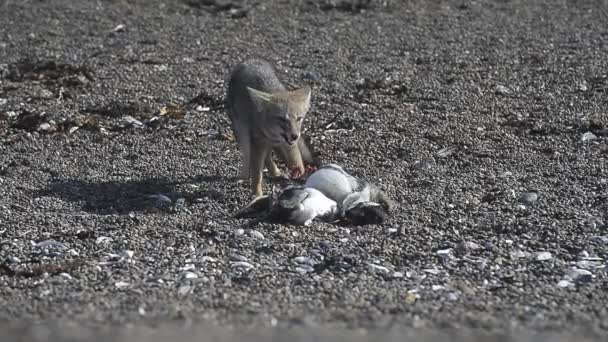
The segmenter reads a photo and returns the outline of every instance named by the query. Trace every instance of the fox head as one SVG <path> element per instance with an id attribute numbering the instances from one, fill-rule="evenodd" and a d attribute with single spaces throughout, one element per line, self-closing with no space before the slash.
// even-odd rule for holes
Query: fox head
<path id="1" fill-rule="evenodd" d="M 268 93 L 247 87 L 251 99 L 259 113 L 263 115 L 265 124 L 261 126 L 264 135 L 275 144 L 280 144 L 285 143 L 291 146 L 295 145 L 300 137 L 302 124 L 306 115 L 310 108 L 311 87 L 305 86 L 296 90 L 282 92 Z"/>

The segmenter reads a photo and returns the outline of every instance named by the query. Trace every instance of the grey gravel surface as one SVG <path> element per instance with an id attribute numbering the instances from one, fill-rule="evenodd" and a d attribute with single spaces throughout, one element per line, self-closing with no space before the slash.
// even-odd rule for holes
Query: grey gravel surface
<path id="1" fill-rule="evenodd" d="M 350 1 L 228 1 L 178 0 L 20 1 L 0 0 L 0 311 L 1 321 L 39 322 L 61 320 L 94 326 L 131 324 L 148 326 L 171 321 L 242 327 L 298 327 L 317 331 L 322 327 L 447 330 L 464 328 L 492 332 L 523 331 L 580 332 L 601 337 L 608 329 L 608 169 L 608 6 L 605 1 Z M 271 60 L 291 88 L 309 82 L 313 87 L 312 111 L 307 117 L 306 128 L 321 161 L 341 164 L 349 173 L 381 185 L 398 205 L 385 224 L 343 228 L 319 222 L 309 228 L 263 223 L 253 226 L 229 216 L 251 200 L 248 185 L 236 182 L 239 158 L 222 105 L 228 72 L 234 64 L 253 55 Z"/>

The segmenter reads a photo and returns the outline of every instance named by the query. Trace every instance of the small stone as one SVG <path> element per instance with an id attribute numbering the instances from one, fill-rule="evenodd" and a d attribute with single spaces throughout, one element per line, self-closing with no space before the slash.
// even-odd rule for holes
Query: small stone
<path id="1" fill-rule="evenodd" d="M 130 284 L 127 282 L 119 281 L 114 284 L 115 286 L 116 287 L 120 289 L 123 288 L 128 287 Z"/>
<path id="2" fill-rule="evenodd" d="M 536 252 L 535 259 L 538 261 L 545 261 L 549 260 L 553 258 L 552 254 L 549 252 L 538 252 L 537 254 Z"/>
<path id="3" fill-rule="evenodd" d="M 403 278 L 404 276 L 405 275 L 401 272 L 394 272 L 392 276 L 394 278 Z"/>
<path id="4" fill-rule="evenodd" d="M 196 273 L 192 272 L 185 272 L 183 276 L 186 279 L 194 279 L 198 278 L 198 275 Z"/>
<path id="5" fill-rule="evenodd" d="M 429 159 L 419 160 L 415 161 L 412 166 L 414 169 L 419 170 L 430 170 L 433 166 L 435 164 L 435 160 L 432 158 L 427 158 Z"/>
<path id="6" fill-rule="evenodd" d="M 0 98 L 0 105 L 5 105 L 8 101 L 6 98 Z"/>
<path id="7" fill-rule="evenodd" d="M 217 261 L 218 260 L 213 257 L 209 256 L 205 256 L 201 257 L 200 261 L 203 262 L 210 262 L 212 263 Z"/>
<path id="8" fill-rule="evenodd" d="M 458 293 L 454 292 L 450 292 L 447 297 L 448 297 L 448 300 L 452 301 L 456 301 L 460 298 L 459 297 Z"/>
<path id="9" fill-rule="evenodd" d="M 235 235 L 236 237 L 240 237 L 240 236 L 244 235 L 245 231 L 244 229 L 238 229 L 236 230 L 235 231 Z"/>
<path id="10" fill-rule="evenodd" d="M 481 248 L 477 243 L 470 241 L 466 241 L 465 243 L 464 241 L 463 247 L 467 250 L 477 250 Z"/>
<path id="11" fill-rule="evenodd" d="M 528 192 L 524 193 L 520 196 L 519 201 L 525 204 L 527 204 L 529 205 L 537 201 L 538 200 L 538 196 L 537 193 L 533 192 Z"/>
<path id="12" fill-rule="evenodd" d="M 575 285 L 573 283 L 567 280 L 560 280 L 557 284 L 558 287 L 563 288 L 564 288 Z"/>
<path id="13" fill-rule="evenodd" d="M 441 273 L 441 271 L 435 268 L 436 269 L 424 269 L 423 271 L 427 273 L 434 274 L 432 275 L 437 275 Z"/>
<path id="14" fill-rule="evenodd" d="M 125 258 L 126 259 L 130 259 L 134 256 L 134 252 L 130 250 L 126 250 L 121 253 L 121 257 Z"/>
<path id="15" fill-rule="evenodd" d="M 589 253 L 586 251 L 584 250 L 580 252 L 577 255 L 577 257 L 580 259 L 585 259 L 589 258 Z"/>
<path id="16" fill-rule="evenodd" d="M 40 98 L 43 99 L 49 99 L 53 97 L 55 95 L 50 90 L 46 89 L 40 89 L 37 93 L 36 95 Z"/>
<path id="17" fill-rule="evenodd" d="M 45 122 L 45 123 L 40 124 L 39 126 L 39 130 L 42 131 L 49 131 L 51 129 L 51 125 L 50 124 Z"/>
<path id="18" fill-rule="evenodd" d="M 591 282 L 593 278 L 593 274 L 589 271 L 584 269 L 572 268 L 567 273 L 568 276 L 576 282 L 579 283 L 587 283 Z"/>
<path id="19" fill-rule="evenodd" d="M 441 285 L 432 285 L 432 291 L 437 291 L 444 290 L 445 288 L 445 286 Z"/>
<path id="20" fill-rule="evenodd" d="M 581 260 L 575 263 L 578 268 L 585 269 L 595 269 L 601 267 L 600 263 L 590 260 Z"/>
<path id="21" fill-rule="evenodd" d="M 13 263 L 16 264 L 21 262 L 21 261 L 18 257 L 10 256 L 7 259 L 7 260 L 9 263 Z"/>
<path id="22" fill-rule="evenodd" d="M 295 263 L 302 264 L 311 265 L 311 266 L 315 264 L 314 260 L 312 258 L 304 256 L 299 256 L 292 259 Z"/>
<path id="23" fill-rule="evenodd" d="M 591 132 L 587 132 L 585 133 L 584 133 L 581 139 L 584 143 L 586 141 L 591 141 L 597 139 L 597 136 Z"/>
<path id="24" fill-rule="evenodd" d="M 602 236 L 592 236 L 590 239 L 592 242 L 604 245 L 608 245 L 608 236 L 604 235 Z"/>
<path id="25" fill-rule="evenodd" d="M 230 260 L 233 261 L 244 262 L 248 261 L 248 258 L 242 255 L 238 254 L 231 254 L 230 256 Z"/>
<path id="26" fill-rule="evenodd" d="M 201 112 L 205 112 L 210 111 L 210 107 L 204 107 L 200 105 L 196 107 L 196 111 Z"/>
<path id="27" fill-rule="evenodd" d="M 451 252 L 452 250 L 451 248 L 447 248 L 449 249 L 439 250 L 435 253 L 441 258 L 444 259 L 448 259 L 452 258 Z"/>
<path id="28" fill-rule="evenodd" d="M 188 294 L 192 291 L 193 287 L 189 285 L 183 285 L 179 287 L 177 292 L 178 292 L 179 295 L 184 296 Z"/>
<path id="29" fill-rule="evenodd" d="M 129 125 L 138 127 L 142 127 L 143 125 L 144 124 L 140 121 L 136 119 L 131 116 L 125 116 L 123 119 L 124 122 Z"/>
<path id="30" fill-rule="evenodd" d="M 238 261 L 236 262 L 232 262 L 231 265 L 234 268 L 239 268 L 247 270 L 253 269 L 254 267 L 253 265 L 247 262 Z"/>
<path id="31" fill-rule="evenodd" d="M 180 272 L 189 271 L 195 270 L 196 268 L 194 264 L 186 264 L 185 266 L 181 267 L 178 269 Z"/>
<path id="32" fill-rule="evenodd" d="M 146 314 L 145 308 L 141 306 L 138 309 L 138 314 L 142 316 L 145 316 Z"/>
<path id="33" fill-rule="evenodd" d="M 518 259 L 525 258 L 529 257 L 530 253 L 519 250 L 515 251 L 510 252 L 510 255 L 511 259 Z"/>
<path id="34" fill-rule="evenodd" d="M 506 95 L 510 93 L 510 90 L 506 87 L 502 85 L 497 85 L 495 90 L 496 94 L 501 95 Z"/>
<path id="35" fill-rule="evenodd" d="M 314 71 L 310 70 L 303 75 L 303 79 L 306 81 L 315 83 L 320 81 L 320 77 L 318 73 Z"/>
<path id="36" fill-rule="evenodd" d="M 256 230 L 251 230 L 250 233 L 253 237 L 260 240 L 264 240 L 264 235 L 260 232 Z"/>
<path id="37" fill-rule="evenodd" d="M 314 268 L 311 269 L 313 270 L 311 271 L 309 271 L 309 268 L 306 268 L 307 265 L 302 265 L 304 266 L 299 266 L 295 268 L 295 270 L 298 274 L 303 275 L 304 275 L 311 272 L 314 271 Z M 311 268 L 310 266 L 307 267 L 309 267 Z"/>
<path id="38" fill-rule="evenodd" d="M 112 239 L 111 237 L 101 236 L 96 239 L 96 244 L 99 245 L 108 243 L 113 240 Z"/>

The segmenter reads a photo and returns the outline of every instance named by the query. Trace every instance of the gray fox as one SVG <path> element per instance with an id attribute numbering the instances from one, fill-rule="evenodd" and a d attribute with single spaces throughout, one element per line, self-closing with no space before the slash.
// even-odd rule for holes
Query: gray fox
<path id="1" fill-rule="evenodd" d="M 250 59 L 237 65 L 232 71 L 229 80 L 226 101 L 226 109 L 231 121 L 231 126 L 240 149 L 242 162 L 239 178 L 244 179 L 250 178 L 253 192 L 256 198 L 263 195 L 262 181 L 262 173 L 265 165 L 274 178 L 283 175 L 271 157 L 273 151 L 285 162 L 290 170 L 296 169 L 296 174 L 301 174 L 305 172 L 304 162 L 313 162 L 313 157 L 301 134 L 302 125 L 306 115 L 310 108 L 311 89 L 308 85 L 295 90 L 287 90 L 277 77 L 273 68 L 268 62 L 260 59 Z"/>

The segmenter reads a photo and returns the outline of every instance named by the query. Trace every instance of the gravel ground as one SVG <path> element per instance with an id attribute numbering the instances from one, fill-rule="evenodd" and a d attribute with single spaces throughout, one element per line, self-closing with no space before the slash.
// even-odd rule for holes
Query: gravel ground
<path id="1" fill-rule="evenodd" d="M 450 1 L 233 1 L 174 0 L 22 1 L 2 0 L 0 12 L 0 320 L 30 322 L 67 321 L 94 326 L 155 325 L 162 322 L 259 327 L 341 328 L 441 330 L 464 329 L 489 332 L 546 331 L 600 336 L 608 331 L 608 172 L 608 7 L 604 1 L 577 2 L 540 0 Z M 385 224 L 345 228 L 317 222 L 310 228 L 264 223 L 252 226 L 230 215 L 250 200 L 249 187 L 235 181 L 240 159 L 222 107 L 228 73 L 233 64 L 253 55 L 274 62 L 282 78 L 292 87 L 307 83 L 313 86 L 313 106 L 306 120 L 307 131 L 321 160 L 340 164 L 351 173 L 381 185 L 399 205 Z"/>

